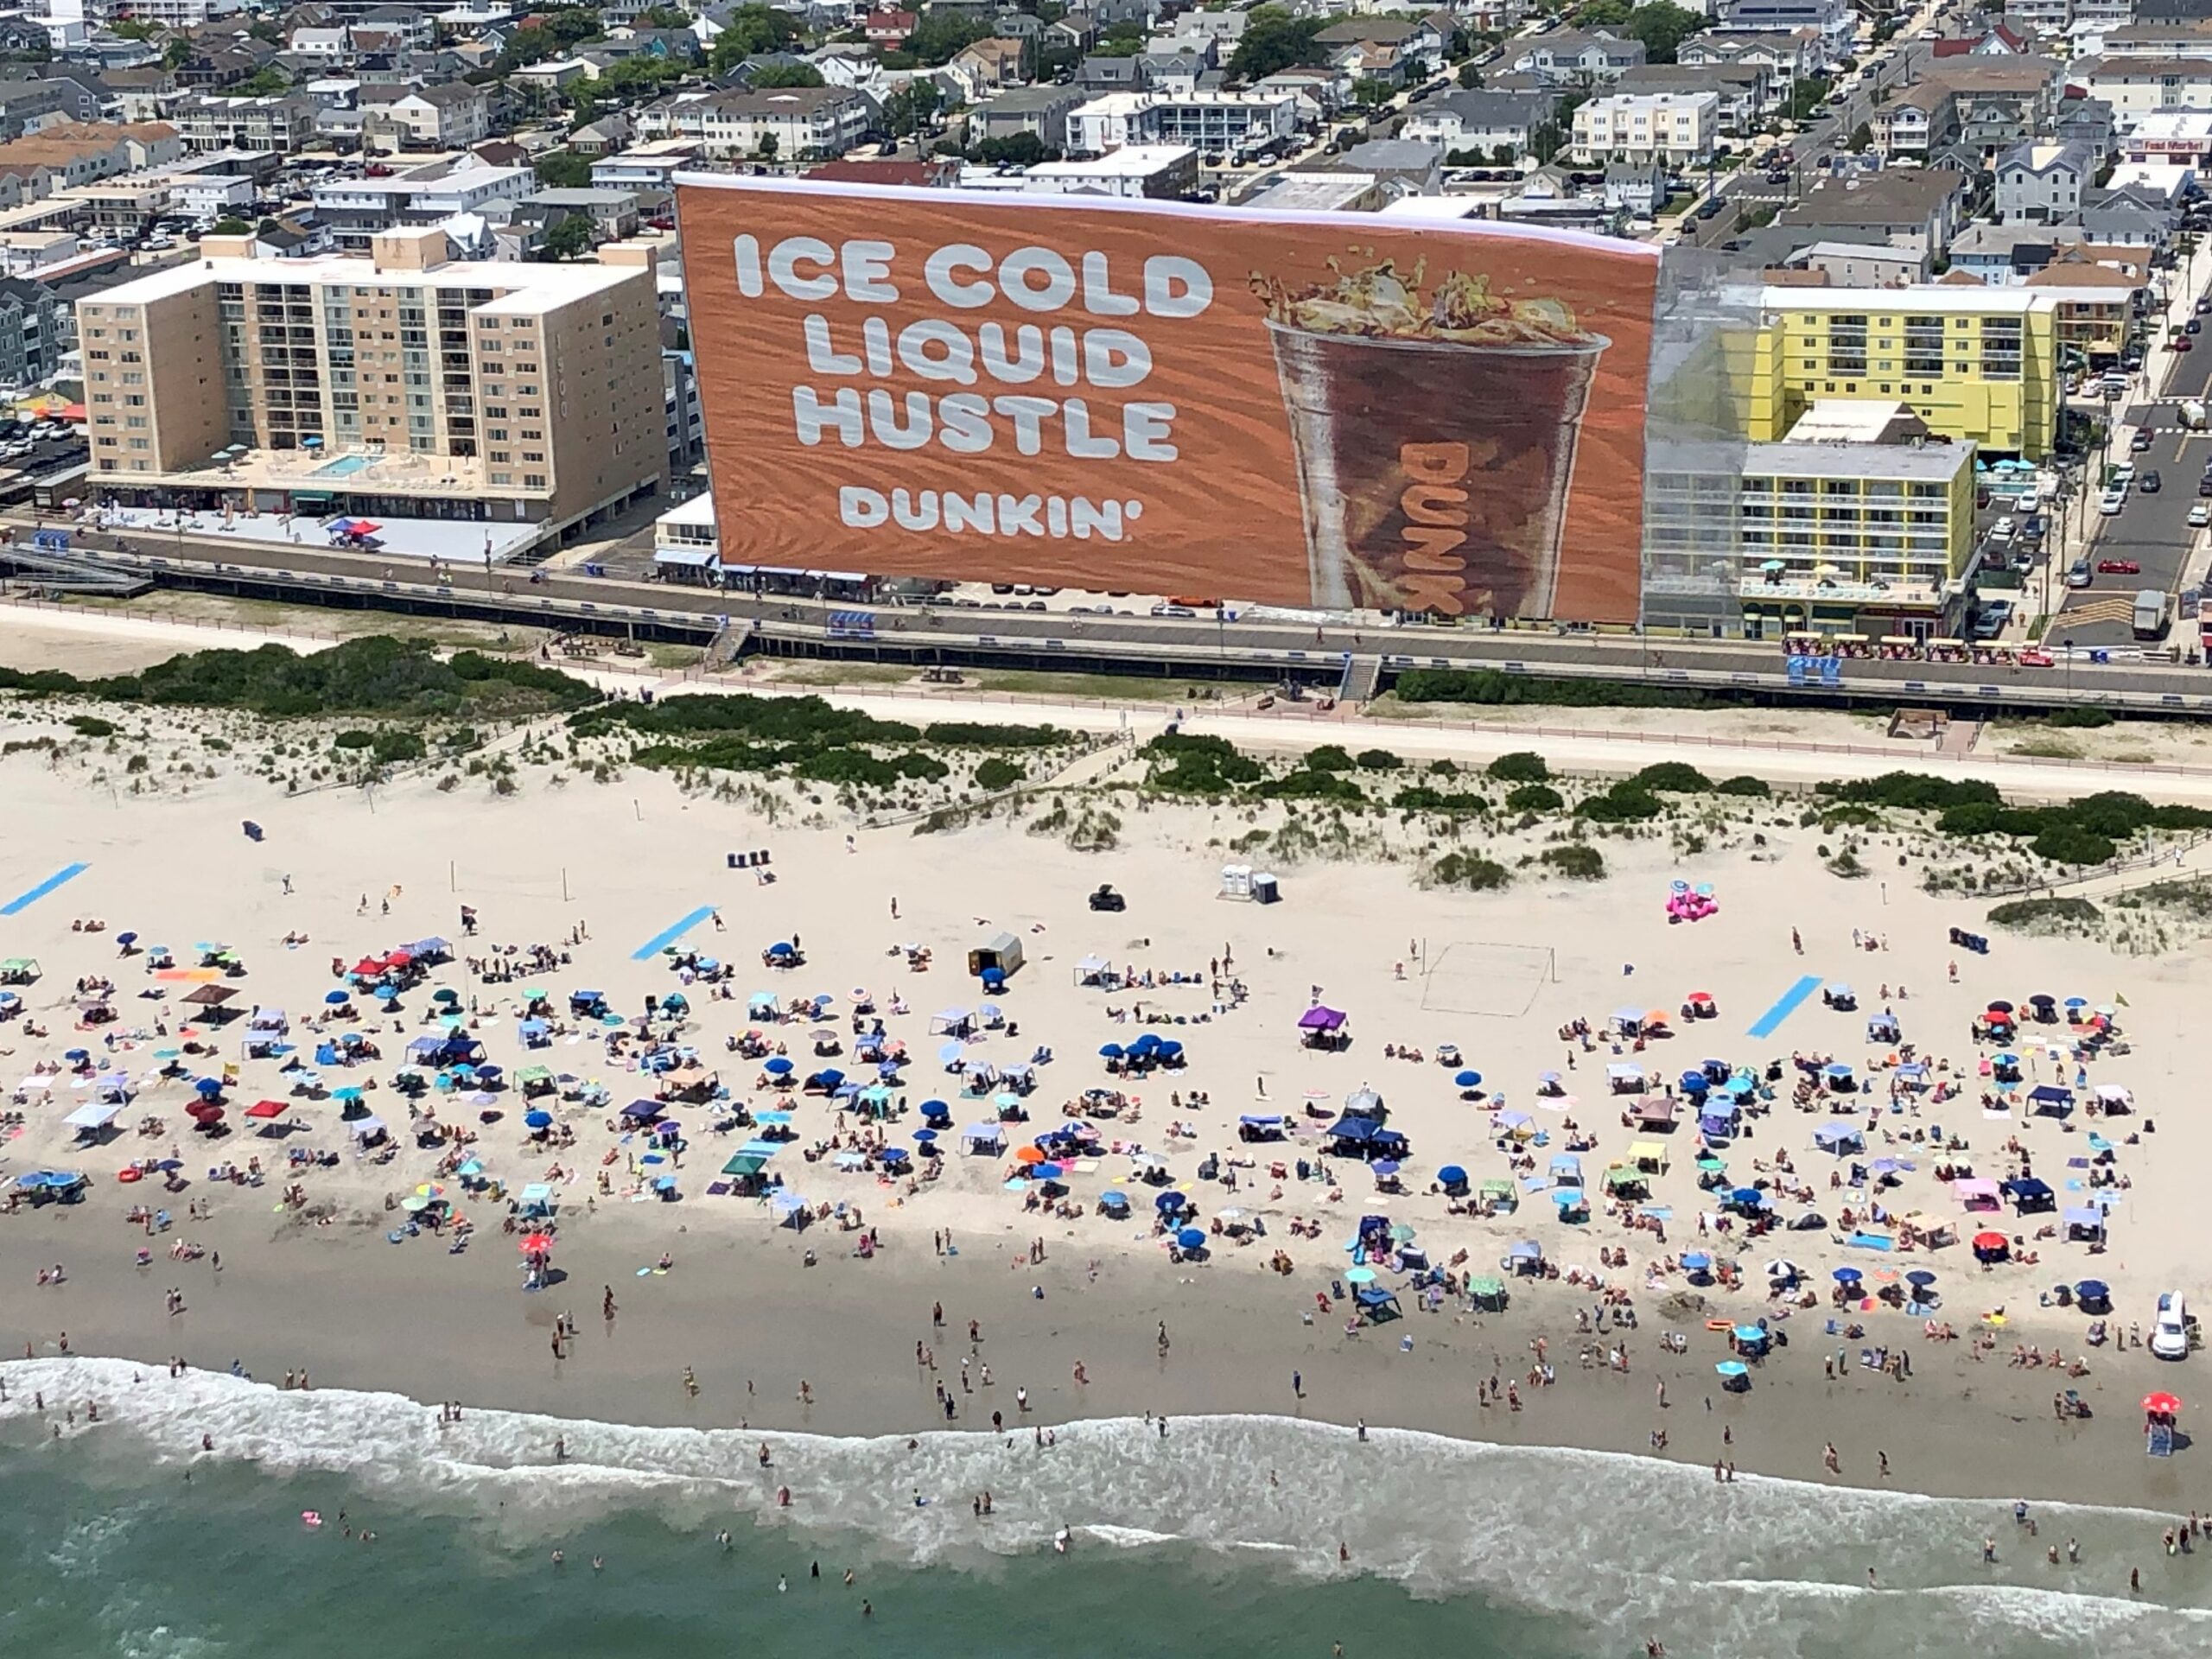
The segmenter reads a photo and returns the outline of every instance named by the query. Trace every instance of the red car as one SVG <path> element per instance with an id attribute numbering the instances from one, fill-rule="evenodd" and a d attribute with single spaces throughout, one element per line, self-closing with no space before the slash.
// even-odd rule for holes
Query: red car
<path id="1" fill-rule="evenodd" d="M 2100 574 L 2123 575 L 2139 575 L 2142 568 L 2138 561 L 2126 559 L 2105 559 L 2098 562 L 2096 569 Z"/>
<path id="2" fill-rule="evenodd" d="M 2175 335 L 2170 341 L 2170 349 L 2176 353 L 2186 353 L 2193 350 L 2195 341 L 2187 334 Z"/>

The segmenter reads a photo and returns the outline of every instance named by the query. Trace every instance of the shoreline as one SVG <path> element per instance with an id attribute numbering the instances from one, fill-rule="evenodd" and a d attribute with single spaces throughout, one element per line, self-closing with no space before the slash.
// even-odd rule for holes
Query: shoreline
<path id="1" fill-rule="evenodd" d="M 950 1428 L 983 1433 L 998 1409 L 1009 1433 L 1086 1421 L 1257 1414 L 1338 1427 L 1405 1428 L 1475 1444 L 1624 1454 L 1707 1471 L 1718 1457 L 1754 1473 L 1816 1486 L 1993 1500 L 2017 1496 L 2113 1509 L 2188 1511 L 2185 1464 L 2137 1459 L 2134 1401 L 2176 1370 L 2136 1354 L 2105 1359 L 2080 1383 L 1965 1355 L 1964 1344 L 1914 1343 L 1914 1376 L 1896 1382 L 1855 1363 L 1847 1382 L 1810 1374 L 1821 1347 L 1816 1319 L 1802 1315 L 1799 1341 L 1757 1371 L 1748 1395 L 1721 1391 L 1708 1358 L 1660 1354 L 1656 1316 L 1627 1335 L 1631 1369 L 1626 1376 L 1579 1366 L 1572 1291 L 1548 1285 L 1487 1320 L 1416 1313 L 1347 1340 L 1334 1325 L 1300 1322 L 1305 1289 L 1222 1273 L 1173 1278 L 1147 1262 L 1103 1258 L 1095 1284 L 1076 1245 L 1061 1241 L 1040 1268 L 1014 1272 L 984 1238 L 956 1259 L 885 1254 L 868 1263 L 836 1253 L 836 1234 L 810 1235 L 820 1264 L 809 1269 L 770 1227 L 668 1236 L 594 1225 L 563 1248 L 567 1281 L 527 1295 L 490 1234 L 438 1281 L 372 1270 L 377 1259 L 442 1246 L 312 1229 L 272 1241 L 249 1216 L 226 1211 L 190 1230 L 224 1259 L 139 1268 L 88 1262 L 76 1220 L 14 1232 L 22 1259 L 74 1261 L 63 1287 L 0 1285 L 0 1332 L 22 1332 L 42 1359 L 67 1329 L 72 1353 L 122 1357 L 157 1369 L 172 1351 L 218 1372 L 236 1358 L 264 1385 L 303 1367 L 315 1384 L 637 1427 L 692 1427 L 870 1438 Z M 2052 1421 L 2050 1394 L 2077 1387 L 2098 1414 L 2088 1423 Z M 1523 1399 L 1523 1410 L 1477 1403 L 1494 1360 Z M 581 1331 L 569 1359 L 552 1361 L 549 1338 L 560 1313 L 573 1313 Z M 1529 1342 L 1548 1338 L 1556 1383 L 1531 1387 Z M 991 1386 L 960 1391 L 961 1356 L 991 1365 Z M 1978 1461 L 1974 1448 L 2004 1445 L 2010 1479 Z M 667 1275 L 635 1276 L 664 1244 L 677 1259 Z M 410 1338 L 433 1312 L 442 1337 L 432 1352 Z M 1843 1456 L 1840 1480 L 1823 1475 L 1820 1454 L 1830 1440 Z M 168 1316 L 161 1298 L 171 1283 L 185 1288 L 186 1313 Z M 613 1286 L 619 1310 L 611 1326 L 598 1316 L 601 1286 Z M 932 1389 L 943 1379 L 961 1414 L 948 1424 Z M 916 1343 L 934 1349 L 935 1372 L 914 1364 Z M 1165 1321 L 1173 1346 L 1160 1363 L 1154 1332 Z M 967 1318 L 982 1321 L 982 1345 L 966 1343 Z M 342 1322 L 316 1315 L 342 1302 Z"/>

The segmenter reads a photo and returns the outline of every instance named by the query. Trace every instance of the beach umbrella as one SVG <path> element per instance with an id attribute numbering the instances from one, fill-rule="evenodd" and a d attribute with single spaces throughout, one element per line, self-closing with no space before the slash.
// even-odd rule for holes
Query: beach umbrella
<path id="1" fill-rule="evenodd" d="M 219 1079 L 213 1077 L 202 1077 L 194 1082 L 194 1090 L 204 1098 L 213 1099 L 222 1092 L 223 1085 Z"/>
<path id="2" fill-rule="evenodd" d="M 2141 1407 L 2146 1413 L 2170 1416 L 2177 1414 L 2182 1408 L 2182 1403 L 2176 1395 L 2168 1392 L 2159 1391 L 2145 1395 Z"/>
<path id="3" fill-rule="evenodd" d="M 2015 1005 L 2009 1001 L 1999 1000 L 1990 1001 L 1987 1007 L 1988 1012 L 1994 1014 L 2010 1014 L 2015 1011 Z"/>
<path id="4" fill-rule="evenodd" d="M 442 1004 L 457 1003 L 460 1000 L 458 992 L 449 988 L 441 988 L 433 993 L 432 1001 Z"/>
<path id="5" fill-rule="evenodd" d="M 429 1200 L 419 1195 L 410 1195 L 400 1201 L 402 1209 L 410 1214 L 418 1214 L 427 1210 L 429 1205 Z"/>
<path id="6" fill-rule="evenodd" d="M 1762 1344 L 1768 1338 L 1769 1332 L 1756 1325 L 1739 1324 L 1733 1326 L 1732 1334 L 1739 1344 Z"/>
<path id="7" fill-rule="evenodd" d="M 942 1045 L 938 1053 L 940 1061 L 949 1065 L 961 1059 L 964 1052 L 961 1043 L 955 1041 Z"/>
<path id="8" fill-rule="evenodd" d="M 1402 1166 L 1398 1160 L 1386 1159 L 1375 1161 L 1370 1166 L 1374 1173 L 1382 1178 L 1398 1174 Z"/>
<path id="9" fill-rule="evenodd" d="M 1448 1185 L 1457 1185 L 1465 1182 L 1468 1179 L 1466 1172 L 1463 1166 L 1453 1165 L 1442 1166 L 1438 1172 L 1439 1182 Z"/>
<path id="10" fill-rule="evenodd" d="M 2071 996 L 2065 999 L 2063 1007 L 2070 1009 L 2081 1009 L 2089 1006 L 2086 999 L 2079 996 Z"/>
<path id="11" fill-rule="evenodd" d="M 1196 1228 L 1185 1228 L 1177 1233 L 1177 1242 L 1179 1247 L 1186 1250 L 1197 1249 L 1204 1247 L 1206 1242 L 1207 1236 L 1202 1230 Z"/>
<path id="12" fill-rule="evenodd" d="M 786 1057 L 778 1056 L 770 1058 L 765 1062 L 763 1069 L 766 1074 L 774 1077 L 788 1076 L 794 1069 L 794 1063 Z"/>
<path id="13" fill-rule="evenodd" d="M 1859 1282 L 1863 1277 L 1861 1271 L 1856 1268 L 1843 1267 L 1834 1269 L 1832 1276 L 1836 1282 L 1846 1284 L 1853 1284 Z"/>
<path id="14" fill-rule="evenodd" d="M 1155 1208 L 1163 1213 L 1178 1211 L 1184 1207 L 1185 1201 L 1182 1194 L 1171 1192 L 1159 1194 L 1155 1202 Z"/>
<path id="15" fill-rule="evenodd" d="M 1733 1379 L 1746 1377 L 1748 1374 L 1748 1368 L 1742 1361 L 1732 1361 L 1716 1363 L 1715 1371 L 1724 1378 Z"/>
<path id="16" fill-rule="evenodd" d="M 533 1109 L 524 1114 L 524 1126 L 534 1130 L 543 1130 L 552 1126 L 554 1120 L 551 1113 L 540 1109 Z"/>
<path id="17" fill-rule="evenodd" d="M 1030 1166 L 1028 1172 L 1033 1178 L 1041 1179 L 1057 1179 L 1065 1173 L 1065 1167 L 1061 1163 L 1047 1160 Z M 885 1153 L 887 1156 L 892 1149 L 887 1147 Z"/>
<path id="18" fill-rule="evenodd" d="M 1471 1089 L 1478 1086 L 1482 1081 L 1481 1074 L 1472 1070 L 1462 1070 L 1453 1077 L 1454 1086 L 1464 1089 Z"/>
<path id="19" fill-rule="evenodd" d="M 350 993 L 342 989 L 334 989 L 326 993 L 323 1000 L 326 1006 L 335 1007 L 342 1006 L 351 1001 Z"/>
<path id="20" fill-rule="evenodd" d="M 2075 1293 L 2078 1300 L 2084 1301 L 2103 1301 L 2109 1298 L 2109 1287 L 2103 1281 L 2094 1280 L 2078 1281 L 2075 1287 Z"/>
<path id="21" fill-rule="evenodd" d="M 1916 1269 L 1907 1273 L 1904 1276 L 1907 1281 L 1916 1287 L 1924 1288 L 1936 1282 L 1937 1274 L 1927 1269 Z"/>
<path id="22" fill-rule="evenodd" d="M 524 1254 L 534 1255 L 550 1252 L 555 1243 L 553 1236 L 542 1231 L 527 1235 L 519 1241 L 519 1249 Z"/>
<path id="23" fill-rule="evenodd" d="M 933 1142 L 938 1138 L 938 1131 L 932 1128 L 924 1128 L 912 1132 L 912 1139 L 925 1147 Z"/>
<path id="24" fill-rule="evenodd" d="M 198 1123 L 204 1127 L 220 1122 L 225 1115 L 224 1108 L 207 1101 L 201 1101 L 188 1108 L 188 1114 Z"/>
<path id="25" fill-rule="evenodd" d="M 1376 1274 L 1371 1268 L 1363 1265 L 1351 1268 L 1344 1274 L 1345 1281 L 1354 1285 L 1363 1285 L 1374 1282 Z"/>
<path id="26" fill-rule="evenodd" d="M 1027 1165 L 1036 1165 L 1046 1161 L 1046 1155 L 1042 1148 L 1034 1145 L 1026 1145 L 1016 1149 L 1014 1155 L 1016 1161 Z"/>
<path id="27" fill-rule="evenodd" d="M 1412 1241 L 1416 1236 L 1416 1230 L 1408 1224 L 1401 1223 L 1393 1224 L 1389 1230 L 1389 1236 L 1394 1242 L 1402 1243 Z M 1225 1211 L 1222 1213 L 1226 1217 L 1230 1213 Z"/>
<path id="28" fill-rule="evenodd" d="M 361 1099 L 365 1092 L 362 1088 L 353 1085 L 346 1085 L 333 1091 L 333 1097 L 341 1101 L 354 1101 Z"/>
<path id="29" fill-rule="evenodd" d="M 1712 1266 L 1712 1257 L 1708 1253 L 1698 1251 L 1687 1253 L 1681 1256 L 1681 1261 L 1683 1268 L 1693 1271 L 1708 1271 Z"/>
<path id="30" fill-rule="evenodd" d="M 1764 1272 L 1770 1280 L 1784 1280 L 1793 1282 L 1802 1276 L 1803 1270 L 1799 1265 L 1783 1257 L 1771 1262 L 1765 1265 Z"/>

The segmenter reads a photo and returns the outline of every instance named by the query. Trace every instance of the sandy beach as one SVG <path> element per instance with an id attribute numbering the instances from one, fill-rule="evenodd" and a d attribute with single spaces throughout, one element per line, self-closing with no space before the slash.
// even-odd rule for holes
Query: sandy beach
<path id="1" fill-rule="evenodd" d="M 1110 851 L 1076 851 L 1039 803 L 920 834 L 912 822 L 872 828 L 819 789 L 771 812 L 632 768 L 601 781 L 525 766 L 512 793 L 419 775 L 286 796 L 232 759 L 179 770 L 200 715 L 134 714 L 167 760 L 136 785 L 102 753 L 15 752 L 1 761 L 16 824 L 1 863 L 0 950 L 41 969 L 0 1036 L 0 1092 L 16 1083 L 3 1172 L 81 1171 L 85 1196 L 1 1216 L 0 1346 L 48 1380 L 60 1351 L 165 1363 L 576 1421 L 849 1436 L 1254 1413 L 1536 1447 L 1577 1447 L 1808 1483 L 2190 1512 L 2194 1457 L 2145 1459 L 2139 1400 L 2169 1387 L 2194 1411 L 2196 1370 L 2125 1345 L 2163 1290 L 2203 1287 L 2191 1219 L 2209 1130 L 2185 1109 L 2187 1021 L 2209 975 L 2201 945 L 2130 955 L 2091 942 L 1997 933 L 1986 957 L 1948 942 L 1988 906 L 1921 892 L 1922 843 L 1868 831 L 1869 878 L 1840 880 L 1786 799 L 1717 828 L 1606 839 L 1601 882 L 1521 874 L 1504 893 L 1450 893 L 1416 880 L 1420 823 L 1369 820 L 1372 843 L 1286 855 L 1279 906 L 1219 896 L 1243 822 L 1137 789 L 1118 745 L 1078 766 L 1067 798 L 1116 818 Z M 926 1181 L 836 1165 L 864 1124 L 819 1096 L 769 1089 L 728 1039 L 757 1027 L 805 1073 L 849 1060 L 856 990 L 908 1053 L 880 1138 L 911 1146 L 919 1100 L 948 1097 L 957 1126 L 993 1115 L 944 1064 L 932 1016 L 982 1001 L 966 952 L 1004 931 L 1027 957 L 960 1061 L 1007 1068 L 1050 1050 L 1001 1156 L 948 1152 Z M 1712 1059 L 1780 1077 L 1720 1156 L 1821 1227 L 1752 1237 L 1700 1186 L 1694 1116 L 1661 1135 L 1623 1125 L 1622 1109 Z M 604 1096 L 548 1099 L 563 1146 L 531 1134 L 512 1088 L 480 1109 L 435 1090 L 416 1101 L 472 1139 L 422 1146 L 394 1077 L 409 1040 L 439 1030 L 440 991 L 508 1077 L 539 1061 Z M 671 1163 L 613 1113 L 652 1090 L 634 1027 L 568 1018 L 580 986 L 626 1018 L 678 989 L 692 1006 L 675 1034 L 728 1097 L 670 1109 L 683 1128 Z M 2044 993 L 2113 1008 L 2121 1041 L 2076 1057 L 2064 1022 L 2023 1033 L 2019 1088 L 1990 1110 L 1978 1013 Z M 357 1030 L 383 1052 L 305 1089 L 281 1057 L 246 1058 L 247 1018 L 186 1033 L 182 995 L 209 982 L 235 988 L 240 1008 L 284 1010 L 298 1054 Z M 768 1166 L 787 1191 L 865 1217 L 793 1231 L 764 1200 L 709 1191 L 751 1129 L 711 1126 L 741 1109 L 791 1109 L 797 1137 Z M 1029 1210 L 1012 1151 L 1104 1088 L 1137 1096 L 1065 1171 L 1072 1216 Z M 1452 1284 L 1433 1312 L 1388 1249 L 1369 1255 L 1404 1316 L 1347 1331 L 1346 1275 L 1361 1216 L 1403 1225 Z M 1974 1217 L 1937 1175 L 2047 1176 L 2059 1211 L 2109 1205 L 2108 1249 L 2044 1235 L 2057 1215 Z M 435 935 L 455 947 L 386 1014 L 323 1019 L 333 967 Z M 1321 1136 L 1350 1098 L 1371 1089 L 1408 1143 L 1396 1193 Z M 98 1092 L 75 1069 L 28 1080 L 73 1047 L 131 1077 L 132 1096 L 105 1144 L 77 1148 L 60 1118 Z M 508 1200 L 537 1181 L 554 1189 L 553 1283 L 526 1292 Z M 1900 1250 L 1894 1218 L 1916 1211 L 1963 1238 L 1993 1224 L 2038 1260 L 1981 1266 L 1965 1243 Z M 1098 1051 L 1150 1029 L 1183 1042 L 1188 1065 L 1138 1080 L 1109 1075 Z M 2129 1092 L 2128 1116 L 2029 1116 L 2021 1095 L 2038 1084 Z M 1503 1313 L 1469 1305 L 1465 1275 L 1497 1275 L 1521 1240 L 1535 1240 L 1557 1276 L 1514 1280 Z M 1919 1268 L 1936 1274 L 1928 1307 L 1831 1303 L 1838 1267 L 1871 1294 Z M 1441 1166 L 1516 1186 L 1512 1214 L 1474 1216 L 1438 1188 Z M 1867 1017 L 1889 1008 L 1936 1086 L 1891 1094 L 1893 1043 L 1869 1042 Z M 436 1179 L 473 1236 L 409 1234 L 400 1199 Z M 394 1131 L 389 1160 L 353 1144 L 332 1088 L 355 1085 Z M 1183 1192 L 1209 1249 L 1178 1262 L 1152 1224 L 1159 1191 Z M 1740 1392 L 1721 1386 L 1732 1325 L 1764 1319 L 1775 1340 Z M 1610 1199 L 1600 1177 L 1649 1140 L 1666 1152 L 1643 1200 Z M 2038 1305 L 2053 1286 L 2094 1277 L 2112 1287 L 2105 1344 L 2079 1307 Z M 1792 1101 L 1797 1060 L 1849 1065 L 1867 1089 Z M 192 1129 L 193 1078 L 228 1068 L 226 1135 Z M 736 963 L 727 1001 L 675 974 L 668 946 Z M 756 990 L 827 996 L 817 1017 L 771 1025 L 747 1009 Z M 1555 1157 L 1575 1141 L 1592 1216 L 1560 1218 Z M 1305 1046 L 1299 1020 L 1317 1002 L 1347 1014 L 1347 1047 Z M 76 1029 L 76 981 L 111 976 L 115 1020 Z M 519 1031 L 524 985 L 554 1002 L 551 1046 L 526 1051 Z M 1717 913 L 1669 924 L 1673 882 L 1710 886 Z M 1609 1026 L 1625 1009 L 1666 1012 L 1671 1033 L 1638 1044 Z M 480 971 L 506 945 L 566 955 L 543 972 Z M 175 1154 L 180 1185 L 118 1184 L 124 1165 Z M 183 978 L 118 950 L 122 932 L 174 947 Z M 1864 1151 L 1833 1155 L 1813 1132 L 1837 1121 L 1871 1133 Z M 1795 1262 L 1813 1306 L 1769 1291 L 1766 1262 Z M 1702 1249 L 1742 1282 L 1693 1284 L 1681 1256 Z M 1290 1140 L 1241 1142 L 1240 1116 L 1281 1114 Z M 1804 978 L 1855 988 L 1853 1011 L 1792 992 Z M 245 971 L 190 973 L 200 944 L 229 945 Z M 1140 982 L 1116 990 L 1078 982 L 1093 954 Z M 470 1194 L 440 1168 L 467 1155 L 496 1184 Z M 12 738 L 54 730 L 58 711 L 21 706 Z M 294 1128 L 264 1136 L 241 1109 L 264 1098 Z M 1646 1084 L 1609 1096 L 1609 1066 L 1644 1067 Z M 1633 1328 L 1592 1328 L 1592 1310 L 1626 1302 Z M 763 951 L 799 939 L 804 966 L 772 969 Z M 151 1234 L 125 1211 L 150 1199 L 171 1218 Z M 1140 740 L 1174 714 L 1155 705 L 1129 716 Z M 1121 914 L 1088 908 L 1101 881 L 1127 897 Z M 1128 1220 L 1097 1213 L 1106 1189 L 1133 1195 Z M 1166 1159 L 1168 1188 L 1135 1179 L 1150 1154 Z M 766 849 L 772 883 L 726 855 Z M 1710 994 L 1713 1019 L 1679 1018 L 1694 990 Z M 1263 1236 L 1211 1230 L 1230 1208 Z M 210 1178 L 258 1157 L 257 1184 Z M 2066 1389 L 2094 1415 L 2055 1417 Z M 1198 1178 L 1211 1154 L 1236 1187 Z M 816 1058 L 817 1025 L 846 1055 Z"/>

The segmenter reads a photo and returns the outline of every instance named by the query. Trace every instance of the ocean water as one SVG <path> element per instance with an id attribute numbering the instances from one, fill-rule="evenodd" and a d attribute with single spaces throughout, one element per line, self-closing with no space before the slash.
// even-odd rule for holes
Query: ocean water
<path id="1" fill-rule="evenodd" d="M 486 1656 L 877 1653 L 902 1656 L 1329 1655 L 1456 1653 L 1470 1659 L 1599 1659 L 1637 1654 L 1653 1633 L 1676 1656 L 2183 1656 L 2212 1652 L 2212 1552 L 2165 1558 L 2152 1514 L 2039 1504 L 2032 1543 L 2001 1502 L 1939 1500 L 1710 1474 L 1637 1457 L 1487 1446 L 1400 1431 L 1371 1436 L 1262 1416 L 1070 1425 L 1049 1448 L 974 1433 L 861 1440 L 773 1434 L 772 1470 L 758 1467 L 759 1435 L 576 1422 L 473 1409 L 456 1426 L 397 1395 L 285 1392 L 239 1379 L 94 1359 L 0 1365 L 10 1396 L 0 1411 L 0 1653 L 125 1659 L 385 1658 L 407 1643 Z M 2080 1565 L 2047 1565 L 2043 1545 L 2079 1540 Z M 988 1486 L 997 1513 L 978 1522 L 969 1499 Z M 1982 1537 L 1998 1537 L 1997 1564 L 1981 1563 Z M 346 1538 L 339 1515 L 377 1538 Z"/>

